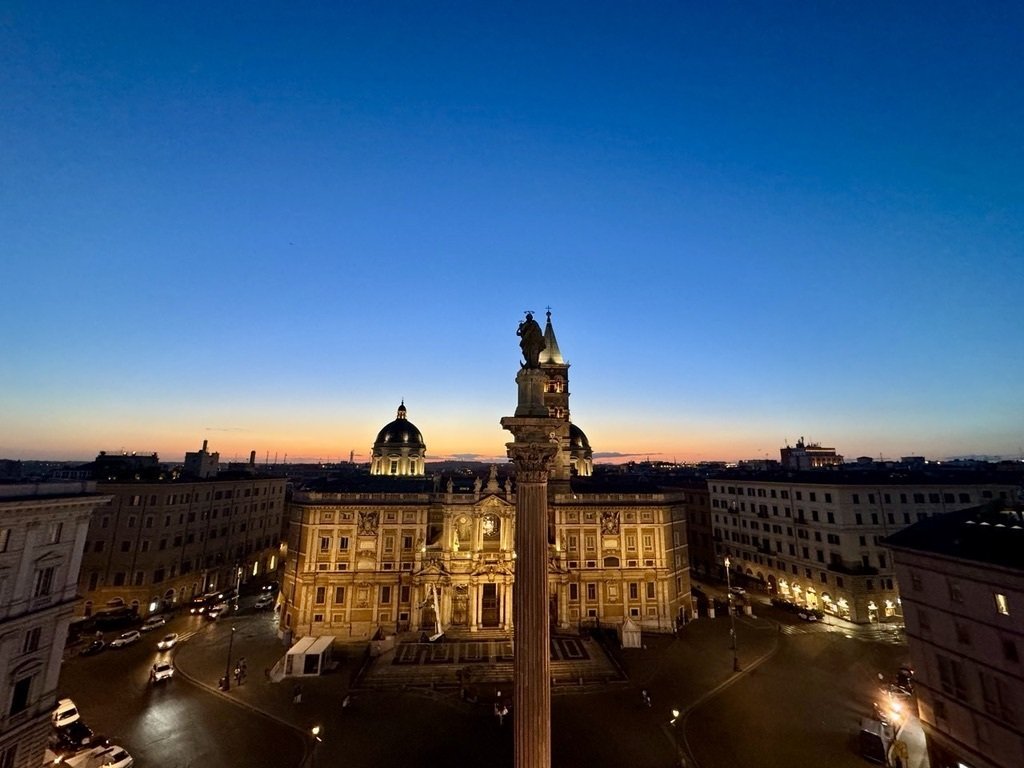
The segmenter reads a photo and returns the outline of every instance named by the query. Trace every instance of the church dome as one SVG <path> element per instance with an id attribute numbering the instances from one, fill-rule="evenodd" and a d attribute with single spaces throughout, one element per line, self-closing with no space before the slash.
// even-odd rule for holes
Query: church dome
<path id="1" fill-rule="evenodd" d="M 593 471 L 593 453 L 588 438 L 580 428 L 574 424 L 570 423 L 569 428 L 569 462 L 575 474 L 585 477 L 591 476 Z"/>
<path id="2" fill-rule="evenodd" d="M 415 425 L 407 419 L 407 412 L 403 401 L 398 410 L 396 419 L 383 427 L 379 432 L 373 446 L 371 457 L 371 474 L 404 475 L 424 475 L 424 467 L 426 446 L 421 433 Z"/>
<path id="3" fill-rule="evenodd" d="M 580 428 L 574 424 L 570 424 L 569 433 L 569 445 L 572 450 L 592 450 L 588 438 Z"/>

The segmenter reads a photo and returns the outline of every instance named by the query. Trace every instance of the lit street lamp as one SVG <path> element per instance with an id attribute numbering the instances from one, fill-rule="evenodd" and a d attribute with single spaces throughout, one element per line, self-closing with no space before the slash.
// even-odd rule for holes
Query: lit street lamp
<path id="1" fill-rule="evenodd" d="M 317 757 L 317 752 L 319 745 L 323 740 L 321 735 L 321 727 L 318 723 L 311 728 L 311 733 L 314 740 L 312 752 L 312 766 L 315 768 Z"/>
<path id="2" fill-rule="evenodd" d="M 678 738 L 677 723 L 681 713 L 678 709 L 671 709 L 672 718 L 669 723 L 672 734 L 676 760 L 676 764 L 685 768 L 686 763 L 685 758 L 681 752 L 679 746 Z"/>
<path id="3" fill-rule="evenodd" d="M 733 594 L 731 589 L 730 566 L 730 560 L 727 555 L 724 560 L 727 584 L 727 602 L 730 619 L 730 623 L 731 645 L 733 653 L 733 670 L 739 673 L 740 667 L 738 657 L 738 639 L 735 626 L 735 617 L 733 609 Z"/>

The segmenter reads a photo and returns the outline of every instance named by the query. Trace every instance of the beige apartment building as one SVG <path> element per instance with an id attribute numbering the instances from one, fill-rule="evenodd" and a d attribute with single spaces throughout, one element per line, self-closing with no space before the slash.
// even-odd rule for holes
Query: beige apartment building
<path id="1" fill-rule="evenodd" d="M 764 588 L 770 594 L 859 623 L 904 621 L 892 557 L 883 543 L 886 537 L 920 520 L 995 500 L 1014 499 L 1018 487 L 1012 479 L 998 474 L 968 471 L 935 472 L 847 471 L 833 469 L 801 472 L 724 473 L 708 481 L 718 564 L 729 555 L 737 582 Z"/>
<path id="2" fill-rule="evenodd" d="M 78 482 L 23 485 L 0 485 L 0 682 L 3 698 L 0 713 L 0 765 L 4 768 L 36 768 L 43 763 L 44 752 L 51 729 L 50 714 L 56 705 L 58 680 L 69 626 L 78 597 L 77 588 L 79 569 L 92 511 L 111 497 L 97 493 L 95 483 Z"/>
<path id="3" fill-rule="evenodd" d="M 83 599 L 79 609 L 85 616 L 109 605 L 134 605 L 141 616 L 171 608 L 211 590 L 230 588 L 253 579 L 270 578 L 277 571 L 282 557 L 283 525 L 285 521 L 285 479 L 242 472 L 217 475 L 203 480 L 174 479 L 100 482 L 98 487 L 110 500 L 95 509 L 85 544 L 79 586 Z"/>

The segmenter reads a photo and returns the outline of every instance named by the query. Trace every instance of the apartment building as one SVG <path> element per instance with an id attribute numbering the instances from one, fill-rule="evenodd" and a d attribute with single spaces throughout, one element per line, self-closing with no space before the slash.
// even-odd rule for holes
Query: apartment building
<path id="1" fill-rule="evenodd" d="M 78 574 L 91 515 L 95 506 L 106 503 L 110 497 L 97 493 L 95 483 L 54 483 L 22 485 L 0 485 L 0 691 L 4 692 L 0 712 L 0 765 L 4 768 L 38 768 L 43 762 L 44 750 L 51 730 L 50 714 L 56 704 L 58 680 L 69 626 L 77 599 Z"/>
<path id="2" fill-rule="evenodd" d="M 1024 510 L 997 503 L 928 518 L 889 537 L 886 542 L 892 552 L 905 615 L 908 645 L 916 675 L 915 685 L 920 720 L 925 730 L 931 768 L 1015 768 L 1024 764 L 1024 667 Z"/>
<path id="3" fill-rule="evenodd" d="M 959 471 L 926 473 L 859 470 L 852 472 L 833 470 L 762 473 L 725 472 L 708 481 L 717 560 L 730 556 L 735 579 L 787 599 L 859 623 L 882 621 L 902 622 L 900 598 L 890 552 L 882 543 L 888 536 L 920 520 L 991 501 L 1015 499 L 1018 478 L 1005 473 Z"/>

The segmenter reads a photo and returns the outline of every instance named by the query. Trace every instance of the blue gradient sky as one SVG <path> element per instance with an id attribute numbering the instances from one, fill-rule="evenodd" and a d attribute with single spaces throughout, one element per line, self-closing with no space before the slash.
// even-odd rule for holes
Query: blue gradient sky
<path id="1" fill-rule="evenodd" d="M 802 435 L 856 455 L 1020 455 L 1024 441 L 1021 287 L 1024 283 L 1024 68 L 1020 54 L 1024 14 L 1019 3 L 730 3 L 422 4 L 328 4 L 316 11 L 286 3 L 84 4 L 5 3 L 0 13 L 0 219 L 4 342 L 0 370 L 0 457 L 89 458 L 101 449 L 155 451 L 171 461 L 207 439 L 224 457 L 287 454 L 293 460 L 364 455 L 403 397 L 433 455 L 503 456 L 506 438 L 497 421 L 515 409 L 516 326 L 524 310 L 550 307 L 571 372 L 572 414 L 598 452 L 690 460 L 762 457 Z"/>

